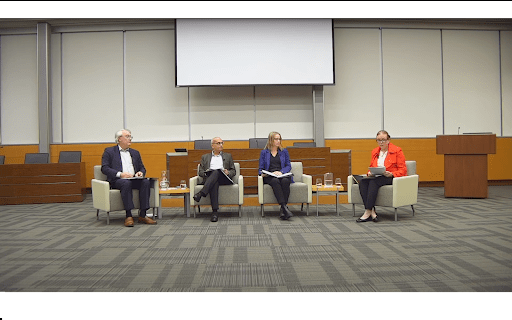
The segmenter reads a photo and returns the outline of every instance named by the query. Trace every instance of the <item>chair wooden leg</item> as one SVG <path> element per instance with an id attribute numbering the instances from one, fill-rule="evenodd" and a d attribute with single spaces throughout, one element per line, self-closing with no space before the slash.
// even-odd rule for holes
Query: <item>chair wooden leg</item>
<path id="1" fill-rule="evenodd" d="M 304 203 L 301 203 L 301 211 L 303 211 Z"/>
<path id="2" fill-rule="evenodd" d="M 397 216 L 397 208 L 394 208 L 395 212 L 395 221 L 398 221 Z"/>
<path id="3" fill-rule="evenodd" d="M 194 216 L 195 219 L 196 217 L 196 206 L 193 206 Z"/>
<path id="4" fill-rule="evenodd" d="M 264 217 L 264 205 L 263 204 L 259 205 L 261 206 L 261 216 Z"/>
<path id="5" fill-rule="evenodd" d="M 355 204 L 352 205 L 353 211 L 353 217 L 355 217 Z"/>
<path id="6" fill-rule="evenodd" d="M 109 213 L 107 210 L 107 225 L 109 225 Z"/>
<path id="7" fill-rule="evenodd" d="M 307 209 L 305 210 L 307 210 L 306 213 L 308 217 L 309 215 L 309 203 L 306 204 Z"/>
<path id="8" fill-rule="evenodd" d="M 413 214 L 414 217 L 415 212 L 414 207 L 412 204 L 411 206 Z"/>
<path id="9" fill-rule="evenodd" d="M 99 220 L 99 209 L 97 209 L 97 220 Z"/>
<path id="10" fill-rule="evenodd" d="M 241 209 L 242 211 L 242 207 L 240 204 L 239 206 L 238 212 L 239 214 L 240 219 L 241 217 L 242 212 Z"/>

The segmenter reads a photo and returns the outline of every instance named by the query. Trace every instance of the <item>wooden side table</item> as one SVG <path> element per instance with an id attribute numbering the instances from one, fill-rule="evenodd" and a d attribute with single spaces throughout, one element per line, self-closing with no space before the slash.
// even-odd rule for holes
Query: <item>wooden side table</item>
<path id="1" fill-rule="evenodd" d="M 158 218 L 162 220 L 162 209 L 161 211 L 162 203 L 162 197 L 167 195 L 168 196 L 183 196 L 184 198 L 184 212 L 188 218 L 189 216 L 190 218 L 190 189 L 188 188 L 183 189 L 181 188 L 169 188 L 165 189 L 159 189 L 160 205 L 158 209 Z"/>
<path id="2" fill-rule="evenodd" d="M 321 193 L 328 194 L 332 194 L 336 195 L 336 211 L 338 217 L 339 215 L 338 207 L 339 199 L 339 193 L 344 191 L 344 187 L 335 185 L 328 187 L 324 185 L 320 186 L 322 187 L 317 187 L 317 185 L 312 185 L 312 192 L 316 192 L 316 202 L 317 216 L 319 215 L 318 211 L 319 199 L 319 194 Z"/>

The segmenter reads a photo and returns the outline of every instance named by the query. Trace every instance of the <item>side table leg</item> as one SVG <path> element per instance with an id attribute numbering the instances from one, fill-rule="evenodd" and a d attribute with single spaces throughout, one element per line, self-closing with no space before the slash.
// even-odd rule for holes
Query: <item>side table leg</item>
<path id="1" fill-rule="evenodd" d="M 316 196 L 316 201 L 317 199 L 316 203 L 317 201 L 316 205 L 317 217 L 319 216 L 318 205 L 319 207 L 319 192 L 317 189 Z"/>
<path id="2" fill-rule="evenodd" d="M 162 219 L 162 196 L 160 193 L 159 198 L 159 206 L 157 210 L 158 211 L 157 213 L 158 219 Z"/>
<path id="3" fill-rule="evenodd" d="M 336 211 L 338 217 L 339 215 L 338 207 L 339 199 L 339 193 L 337 190 L 336 195 Z"/>
<path id="4" fill-rule="evenodd" d="M 188 219 L 190 216 L 190 193 L 185 193 L 184 196 L 184 202 L 185 212 Z"/>

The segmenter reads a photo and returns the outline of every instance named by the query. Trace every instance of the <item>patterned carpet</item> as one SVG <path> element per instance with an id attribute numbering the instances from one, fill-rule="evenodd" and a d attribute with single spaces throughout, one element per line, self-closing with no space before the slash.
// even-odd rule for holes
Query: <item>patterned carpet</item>
<path id="1" fill-rule="evenodd" d="M 234 207 L 222 207 L 218 223 L 209 222 L 210 208 L 203 208 L 196 218 L 186 218 L 182 208 L 163 208 L 163 217 L 156 226 L 136 224 L 134 228 L 123 227 L 124 212 L 111 213 L 110 225 L 106 225 L 106 215 L 102 212 L 98 222 L 90 194 L 83 203 L 0 206 L 0 242 L 0 291 L 13 292 L 326 292 L 512 292 L 512 186 L 491 186 L 488 199 L 445 199 L 442 188 L 420 188 L 415 217 L 409 208 L 399 208 L 397 223 L 392 208 L 377 208 L 382 222 L 355 223 L 351 205 L 343 204 L 337 217 L 334 205 L 320 205 L 320 217 L 315 216 L 316 206 L 310 207 L 310 217 L 299 211 L 301 206 L 289 206 L 296 216 L 287 221 L 278 220 L 278 207 L 266 207 L 264 219 L 260 215 L 259 207 L 244 207 L 241 219 Z M 362 207 L 356 207 L 357 216 L 363 213 Z"/>

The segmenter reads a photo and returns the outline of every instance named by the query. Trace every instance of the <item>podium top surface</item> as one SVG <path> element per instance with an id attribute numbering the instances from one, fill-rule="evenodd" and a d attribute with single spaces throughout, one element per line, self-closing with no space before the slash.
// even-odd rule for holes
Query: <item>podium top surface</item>
<path id="1" fill-rule="evenodd" d="M 462 135 L 436 135 L 436 154 L 459 154 L 463 155 L 478 154 L 496 154 L 496 134 L 466 134 Z"/>

